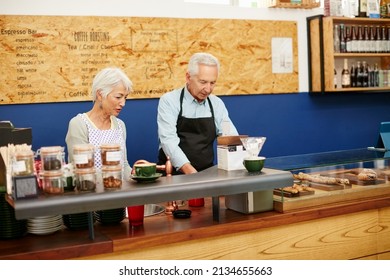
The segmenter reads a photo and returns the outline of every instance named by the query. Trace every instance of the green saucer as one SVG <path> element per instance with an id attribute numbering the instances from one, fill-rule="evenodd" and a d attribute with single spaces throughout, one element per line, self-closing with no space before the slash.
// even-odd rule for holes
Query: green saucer
<path id="1" fill-rule="evenodd" d="M 131 178 L 136 181 L 139 182 L 152 182 L 156 180 L 163 175 L 160 173 L 156 173 L 153 175 L 148 177 L 142 176 L 132 175 Z"/>

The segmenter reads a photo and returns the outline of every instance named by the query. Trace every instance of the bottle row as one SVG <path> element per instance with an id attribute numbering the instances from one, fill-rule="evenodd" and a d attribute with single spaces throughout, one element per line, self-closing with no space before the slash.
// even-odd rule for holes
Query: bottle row
<path id="1" fill-rule="evenodd" d="M 340 77 L 338 74 L 336 69 L 334 69 L 334 88 L 337 88 L 338 82 L 338 78 L 341 78 L 341 88 L 362 87 L 390 87 L 390 70 L 384 69 L 379 69 L 377 62 L 373 65 L 369 65 L 366 61 L 357 61 L 357 64 L 352 64 L 351 68 L 348 67 L 348 60 L 344 58 L 344 65 Z"/>
<path id="2" fill-rule="evenodd" d="M 334 53 L 386 53 L 390 52 L 390 26 L 366 25 L 355 25 L 335 24 L 334 27 L 333 38 L 334 36 Z"/>
<path id="3" fill-rule="evenodd" d="M 349 18 L 353 17 L 384 18 L 390 18 L 390 0 L 351 0 L 347 1 L 343 0 L 324 0 L 324 16 L 349 17 Z"/>

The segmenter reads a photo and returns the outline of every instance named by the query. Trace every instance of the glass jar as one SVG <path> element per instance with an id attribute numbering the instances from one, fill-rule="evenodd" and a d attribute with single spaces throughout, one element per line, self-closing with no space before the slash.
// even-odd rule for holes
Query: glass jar
<path id="1" fill-rule="evenodd" d="M 12 164 L 12 172 L 13 176 L 21 176 L 34 175 L 34 155 L 33 151 L 29 150 L 25 151 L 20 151 L 15 153 L 14 158 Z"/>
<path id="2" fill-rule="evenodd" d="M 73 146 L 73 161 L 76 168 L 93 168 L 94 166 L 94 153 L 95 147 L 91 144 L 78 144 Z"/>
<path id="3" fill-rule="evenodd" d="M 66 185 L 65 179 L 63 176 L 63 172 L 61 171 L 57 171 L 53 172 L 44 172 L 42 176 L 42 186 L 43 190 L 45 193 L 54 194 L 60 194 L 64 193 L 64 189 L 65 183 Z"/>
<path id="4" fill-rule="evenodd" d="M 39 152 L 40 154 L 42 165 L 43 171 L 52 171 L 61 170 L 64 160 L 64 148 L 60 146 L 53 146 L 51 147 L 42 147 Z"/>
<path id="5" fill-rule="evenodd" d="M 119 165 L 121 161 L 121 148 L 119 144 L 105 144 L 100 146 L 101 151 L 101 155 L 102 165 Z"/>
<path id="6" fill-rule="evenodd" d="M 96 172 L 95 168 L 91 168 L 89 169 L 78 169 L 74 170 L 75 176 L 75 190 L 82 192 L 87 191 L 94 191 L 96 188 Z"/>
<path id="7" fill-rule="evenodd" d="M 122 184 L 122 169 L 120 165 L 118 166 L 103 166 L 102 169 L 102 177 L 103 185 L 105 189 L 116 189 L 121 188 Z"/>

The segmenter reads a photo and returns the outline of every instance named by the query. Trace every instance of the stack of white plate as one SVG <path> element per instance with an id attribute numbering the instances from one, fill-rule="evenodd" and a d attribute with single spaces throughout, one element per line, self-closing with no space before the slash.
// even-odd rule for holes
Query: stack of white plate
<path id="1" fill-rule="evenodd" d="M 27 229 L 29 233 L 39 235 L 44 235 L 51 234 L 62 229 L 63 228 L 63 224 L 62 215 L 54 215 L 52 216 L 42 216 L 28 219 L 27 222 Z"/>

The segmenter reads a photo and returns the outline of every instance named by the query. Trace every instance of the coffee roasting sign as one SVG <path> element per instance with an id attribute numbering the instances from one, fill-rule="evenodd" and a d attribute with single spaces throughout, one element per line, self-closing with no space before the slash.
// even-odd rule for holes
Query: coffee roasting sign
<path id="1" fill-rule="evenodd" d="M 221 60 L 221 71 L 214 93 L 220 95 L 272 94 L 298 92 L 297 28 L 295 22 L 283 21 L 230 20 L 218 19 L 137 18 L 61 16 L 0 16 L 0 73 L 2 80 L 0 87 L 0 104 L 40 103 L 53 102 L 69 102 L 90 100 L 91 83 L 95 74 L 104 67 L 115 66 L 122 68 L 134 83 L 134 90 L 129 99 L 158 98 L 164 93 L 178 87 L 184 86 L 187 63 L 191 55 L 196 52 L 210 52 Z M 292 73 L 272 73 L 272 57 L 271 40 L 276 37 L 287 37 L 292 39 Z"/>

